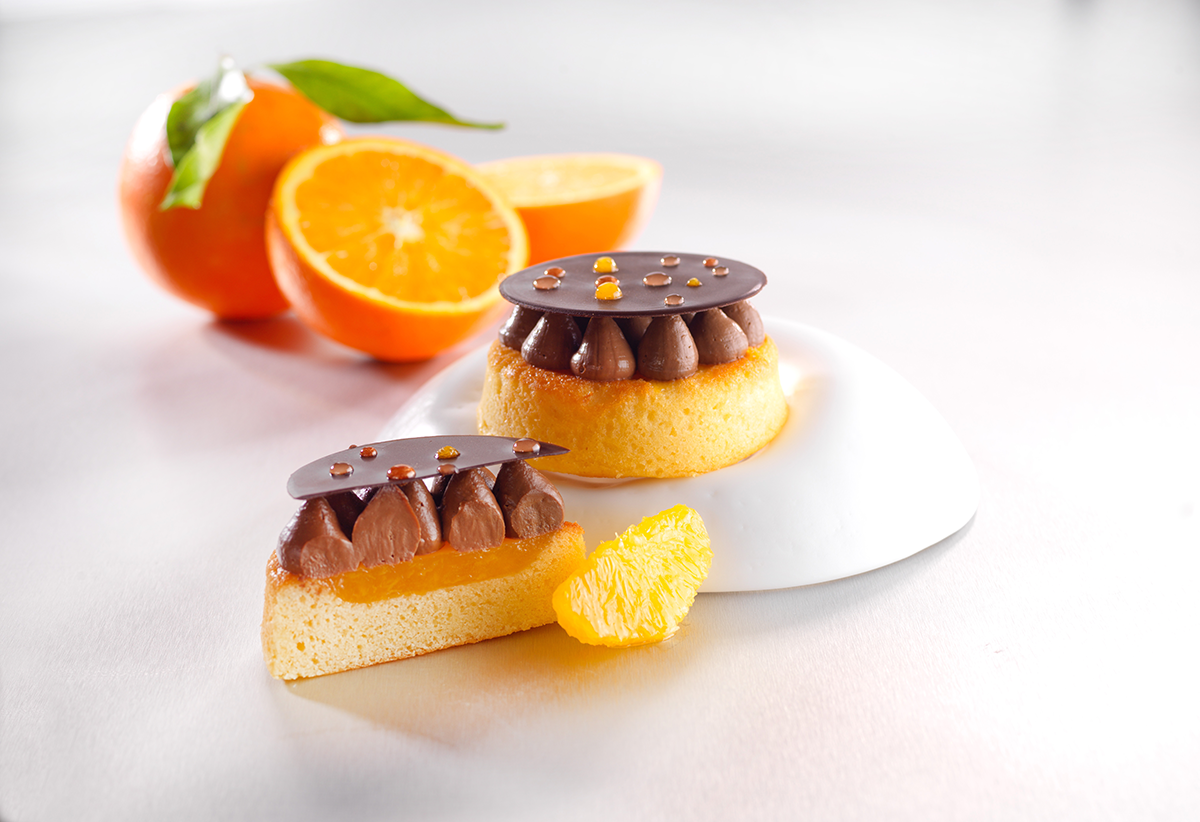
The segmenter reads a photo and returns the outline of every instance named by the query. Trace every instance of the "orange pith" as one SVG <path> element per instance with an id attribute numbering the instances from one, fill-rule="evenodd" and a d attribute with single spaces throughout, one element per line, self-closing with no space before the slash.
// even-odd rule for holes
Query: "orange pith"
<path id="1" fill-rule="evenodd" d="M 338 341 L 386 360 L 424 359 L 457 342 L 488 321 L 500 302 L 497 285 L 501 278 L 525 266 L 528 247 L 519 217 L 473 169 L 455 158 L 412 142 L 383 138 L 363 138 L 313 149 L 297 156 L 279 175 L 268 220 L 268 250 L 278 283 L 301 320 Z"/>
<path id="2" fill-rule="evenodd" d="M 644 226 L 653 210 L 660 186 L 662 171 L 660 164 L 646 158 L 619 154 L 565 154 L 514 158 L 481 164 L 478 168 L 502 193 L 520 214 L 529 236 L 531 264 L 575 254 L 619 249 L 627 246 Z"/>

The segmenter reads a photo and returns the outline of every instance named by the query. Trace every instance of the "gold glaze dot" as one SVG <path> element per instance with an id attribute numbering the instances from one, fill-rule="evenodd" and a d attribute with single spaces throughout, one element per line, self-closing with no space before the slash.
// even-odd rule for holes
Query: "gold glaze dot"
<path id="1" fill-rule="evenodd" d="M 714 267 L 713 272 L 714 276 L 721 277 L 728 275 L 729 271 L 728 267 L 723 266 L 719 266 L 715 268 Z"/>
<path id="2" fill-rule="evenodd" d="M 664 301 L 665 304 L 669 306 L 678 306 L 684 304 L 684 299 L 681 295 L 673 294 L 667 296 Z"/>
<path id="3" fill-rule="evenodd" d="M 436 452 L 436 455 L 439 460 L 453 460 L 460 456 L 460 453 L 458 449 L 451 445 L 445 445 Z"/>
<path id="4" fill-rule="evenodd" d="M 712 268 L 716 267 L 719 263 L 719 259 L 712 257 L 708 257 L 703 262 L 704 266 L 708 268 Z"/>
<path id="5" fill-rule="evenodd" d="M 451 464 L 444 464 L 438 467 L 439 474 L 446 476 L 455 474 L 457 470 L 455 466 Z"/>
<path id="6" fill-rule="evenodd" d="M 678 266 L 680 262 L 680 258 L 675 255 L 668 255 L 661 258 L 661 264 L 666 267 L 674 267 Z"/>
<path id="7" fill-rule="evenodd" d="M 390 467 L 387 472 L 387 478 L 390 480 L 402 480 L 414 478 L 416 472 L 412 467 L 404 464 L 398 464 Z"/>
<path id="8" fill-rule="evenodd" d="M 617 300 L 622 297 L 622 293 L 616 281 L 605 282 L 600 284 L 596 287 L 595 297 L 599 300 Z"/>
<path id="9" fill-rule="evenodd" d="M 544 291 L 557 289 L 560 285 L 560 280 L 552 276 L 543 276 L 534 280 L 533 285 L 535 289 Z"/>
<path id="10" fill-rule="evenodd" d="M 592 266 L 595 273 L 613 273 L 619 270 L 613 257 L 604 256 L 597 259 Z"/>
<path id="11" fill-rule="evenodd" d="M 702 285 L 701 281 L 697 278 L 693 277 L 687 281 L 687 286 L 692 287 L 698 287 Z"/>
<path id="12" fill-rule="evenodd" d="M 342 478 L 350 476 L 353 472 L 353 466 L 347 463 L 342 462 L 337 462 L 330 466 L 330 475 L 336 478 Z"/>
<path id="13" fill-rule="evenodd" d="M 360 457 L 364 459 L 372 459 L 376 457 L 378 452 L 373 446 L 364 446 L 360 451 Z"/>
<path id="14" fill-rule="evenodd" d="M 672 282 L 672 278 L 668 275 L 662 272 L 653 272 L 643 277 L 643 282 L 646 286 L 655 287 L 659 287 L 668 285 Z"/>
<path id="15" fill-rule="evenodd" d="M 540 450 L 540 444 L 535 440 L 528 438 L 523 438 L 513 442 L 513 449 L 514 453 L 519 455 L 530 454 L 537 454 Z"/>
<path id="16" fill-rule="evenodd" d="M 563 268 L 556 266 L 545 269 L 544 274 L 550 276 L 557 278 L 564 277 L 565 271 Z"/>

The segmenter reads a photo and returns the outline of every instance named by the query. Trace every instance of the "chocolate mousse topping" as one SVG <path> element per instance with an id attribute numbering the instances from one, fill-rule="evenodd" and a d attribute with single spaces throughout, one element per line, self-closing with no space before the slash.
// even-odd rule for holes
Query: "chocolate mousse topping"
<path id="1" fill-rule="evenodd" d="M 652 318 L 648 317 L 629 317 L 627 318 L 618 318 L 617 323 L 624 333 L 631 347 L 636 348 L 650 323 Z"/>
<path id="2" fill-rule="evenodd" d="M 277 548 L 280 566 L 291 573 L 310 578 L 326 578 L 357 567 L 361 559 L 359 551 L 345 535 L 338 523 L 336 513 L 325 498 L 318 498 L 305 501 L 281 533 Z"/>
<path id="3" fill-rule="evenodd" d="M 504 518 L 495 497 L 488 485 L 488 472 L 480 467 L 459 473 L 452 477 L 445 489 L 442 500 L 442 531 L 444 540 L 453 548 L 461 552 L 482 550 L 498 546 L 502 543 L 505 532 Z"/>
<path id="4" fill-rule="evenodd" d="M 614 319 L 607 317 L 597 317 L 590 322 L 584 335 L 580 346 L 570 360 L 571 371 L 577 376 L 596 381 L 609 381 L 630 379 L 637 367 L 632 349 Z"/>
<path id="5" fill-rule="evenodd" d="M 700 363 L 705 365 L 728 363 L 740 359 L 745 353 L 748 347 L 747 336 L 740 326 L 719 309 L 711 309 L 697 315 L 691 324 L 690 329 L 694 339 Z"/>
<path id="6" fill-rule="evenodd" d="M 363 497 L 353 491 L 343 491 L 326 496 L 325 498 L 337 516 L 337 520 L 343 534 L 351 534 L 356 520 L 363 510 L 366 503 Z"/>
<path id="7" fill-rule="evenodd" d="M 353 535 L 353 545 L 362 553 L 363 564 L 367 567 L 410 560 L 415 554 L 421 538 L 421 528 L 412 507 L 404 493 L 394 486 L 382 488 L 374 494 L 355 524 Z"/>
<path id="8" fill-rule="evenodd" d="M 743 301 L 722 308 L 722 311 L 741 327 L 746 335 L 749 347 L 757 347 L 765 341 L 765 331 L 761 317 L 757 311 L 747 302 Z"/>
<path id="9" fill-rule="evenodd" d="M 506 347 L 520 351 L 523 343 L 542 316 L 541 312 L 521 306 L 515 306 L 513 311 L 499 333 L 499 339 Z"/>
<path id="10" fill-rule="evenodd" d="M 582 340 L 579 328 L 572 316 L 565 314 L 546 313 L 538 322 L 525 340 L 521 348 L 521 353 L 524 360 L 531 365 L 548 370 L 565 371 L 570 370 L 571 358 Z"/>
<path id="11" fill-rule="evenodd" d="M 421 555 L 434 552 L 440 548 L 442 544 L 440 518 L 434 498 L 424 482 L 420 480 L 413 480 L 396 486 L 406 497 L 416 517 L 419 527 L 419 537 L 415 555 Z"/>
<path id="12" fill-rule="evenodd" d="M 528 538 L 556 531 L 562 524 L 564 517 L 564 507 L 561 495 L 555 487 L 543 474 L 522 461 L 504 463 L 497 476 L 494 494 L 502 512 L 507 536 L 514 538 Z"/>
<path id="13" fill-rule="evenodd" d="M 671 381 L 692 376 L 698 371 L 698 354 L 695 343 L 686 325 L 678 315 L 655 317 L 648 327 L 638 347 L 638 368 L 642 377 L 651 380 Z"/>

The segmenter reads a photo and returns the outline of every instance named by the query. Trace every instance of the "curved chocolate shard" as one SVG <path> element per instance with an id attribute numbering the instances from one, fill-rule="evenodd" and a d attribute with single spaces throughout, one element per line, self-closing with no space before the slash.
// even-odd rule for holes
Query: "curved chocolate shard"
<path id="1" fill-rule="evenodd" d="M 651 321 L 651 317 L 627 317 L 617 319 L 617 323 L 624 333 L 626 338 L 632 349 L 636 350 L 637 347 Z"/>
<path id="2" fill-rule="evenodd" d="M 394 486 L 380 488 L 371 499 L 355 524 L 352 539 L 354 546 L 362 555 L 365 567 L 409 561 L 415 555 L 421 536 L 421 529 L 415 513 L 404 493 Z"/>
<path id="3" fill-rule="evenodd" d="M 326 578 L 355 568 L 361 563 L 361 554 L 343 532 L 334 509 L 324 497 L 306 499 L 280 534 L 277 549 L 280 566 L 291 573 L 310 578 Z"/>
<path id="4" fill-rule="evenodd" d="M 589 324 L 579 348 L 570 360 L 571 371 L 577 376 L 594 381 L 612 381 L 629 379 L 637 368 L 633 352 L 616 322 L 610 317 L 599 317 L 593 319 Z"/>
<path id="5" fill-rule="evenodd" d="M 529 538 L 556 531 L 561 527 L 564 517 L 564 507 L 561 495 L 555 486 L 540 472 L 522 461 L 507 463 L 502 466 L 497 476 L 494 493 L 503 515 L 507 536 L 514 538 Z"/>
<path id="6" fill-rule="evenodd" d="M 443 493 L 441 518 L 443 539 L 454 549 L 463 552 L 482 550 L 498 546 L 503 542 L 505 527 L 503 515 L 489 485 L 490 472 L 480 468 L 475 468 L 453 475 Z"/>
<path id="7" fill-rule="evenodd" d="M 435 500 L 428 488 L 422 480 L 412 480 L 396 486 L 406 497 L 416 517 L 419 527 L 419 539 L 414 555 L 421 555 L 437 551 L 442 543 L 440 517 Z"/>
<path id="8" fill-rule="evenodd" d="M 585 316 L 660 316 L 679 313 L 684 308 L 691 312 L 728 305 L 753 297 L 767 284 L 766 274 L 748 264 L 716 255 L 725 272 L 717 274 L 712 266 L 703 265 L 712 255 L 634 251 L 621 252 L 606 252 L 616 261 L 622 296 L 619 300 L 597 299 L 595 282 L 599 273 L 592 270 L 598 254 L 583 254 L 539 264 L 505 277 L 499 284 L 499 292 L 508 302 L 538 311 Z M 564 272 L 553 290 L 541 290 L 534 286 L 534 281 L 543 276 L 547 264 L 562 268 Z M 670 286 L 652 285 L 645 280 L 654 273 L 667 273 L 673 279 Z M 686 294 L 685 306 L 672 306 L 663 302 L 668 293 Z M 677 257 L 679 261 L 675 267 L 667 267 L 661 260 L 667 256 Z M 688 288 L 685 284 L 695 278 L 701 286 Z"/>
<path id="9" fill-rule="evenodd" d="M 542 316 L 541 312 L 522 306 L 515 306 L 513 311 L 499 333 L 499 339 L 502 344 L 512 349 L 520 351 L 523 343 Z"/>
<path id="10" fill-rule="evenodd" d="M 366 504 L 364 498 L 354 491 L 343 491 L 328 495 L 325 498 L 336 515 L 338 523 L 344 535 L 352 533 L 355 522 L 364 509 Z"/>
<path id="11" fill-rule="evenodd" d="M 678 315 L 653 318 L 638 348 L 638 370 L 643 378 L 650 380 L 670 381 L 690 377 L 698 371 L 698 354 L 695 343 L 687 327 Z"/>
<path id="12" fill-rule="evenodd" d="M 722 308 L 721 310 L 736 323 L 746 335 L 749 346 L 756 347 L 763 344 L 765 340 L 765 329 L 760 315 L 746 300 Z"/>
<path id="13" fill-rule="evenodd" d="M 733 362 L 743 357 L 748 349 L 747 335 L 738 324 L 719 309 L 711 309 L 697 315 L 690 327 L 696 346 L 700 363 L 708 365 Z"/>
<path id="14" fill-rule="evenodd" d="M 531 365 L 548 370 L 566 371 L 570 369 L 571 358 L 579 346 L 582 338 L 579 327 L 571 315 L 547 313 L 540 319 L 522 345 L 521 352 L 523 359 Z"/>

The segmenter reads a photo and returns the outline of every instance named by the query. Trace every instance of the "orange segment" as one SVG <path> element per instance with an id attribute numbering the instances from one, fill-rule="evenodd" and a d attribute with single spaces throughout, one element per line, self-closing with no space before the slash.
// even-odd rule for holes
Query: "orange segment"
<path id="1" fill-rule="evenodd" d="M 276 279 L 301 320 L 344 344 L 385 360 L 406 361 L 427 358 L 459 341 L 487 322 L 500 303 L 497 284 L 504 276 L 526 266 L 527 242 L 520 219 L 488 182 L 463 161 L 424 146 L 396 139 L 370 138 L 314 148 L 297 156 L 285 167 L 276 184 L 267 230 L 268 248 Z"/>
<path id="2" fill-rule="evenodd" d="M 477 167 L 489 181 L 498 188 L 519 213 L 529 234 L 530 248 L 529 264 L 576 254 L 619 249 L 628 245 L 644 226 L 653 210 L 661 184 L 662 168 L 657 162 L 646 158 L 620 154 L 565 154 L 515 158 L 481 164 Z"/>
<path id="3" fill-rule="evenodd" d="M 575 638 L 587 644 L 624 647 L 660 641 L 672 635 L 688 611 L 700 585 L 706 577 L 712 560 L 709 538 L 698 512 L 679 504 L 644 520 L 613 540 L 602 543 L 581 568 L 555 590 L 552 601 L 560 625 Z"/>

